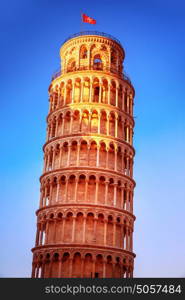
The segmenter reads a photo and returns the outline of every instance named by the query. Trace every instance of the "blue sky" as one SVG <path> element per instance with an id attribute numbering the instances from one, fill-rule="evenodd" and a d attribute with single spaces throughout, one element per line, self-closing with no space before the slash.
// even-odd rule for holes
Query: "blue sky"
<path id="1" fill-rule="evenodd" d="M 84 12 L 97 20 L 97 25 L 83 24 L 84 30 L 97 30 L 112 34 L 120 40 L 126 52 L 125 69 L 131 78 L 136 91 L 134 111 L 136 123 L 134 141 L 136 152 L 134 170 L 134 175 L 137 185 L 135 190 L 134 207 L 136 217 L 134 239 L 134 249 L 137 255 L 135 262 L 135 277 L 185 277 L 185 262 L 184 258 L 185 248 L 185 157 L 185 100 L 185 5 L 184 1 L 156 0 L 102 1 L 81 1 L 35 0 L 20 1 L 9 0 L 0 3 L 1 49 L 1 115 L 0 148 L 1 170 L 0 178 L 1 194 L 0 242 L 1 246 L 0 265 L 0 277 L 30 277 L 32 256 L 30 250 L 34 246 L 36 225 L 35 211 L 39 203 L 39 177 L 42 172 L 43 159 L 42 146 L 45 142 L 46 128 L 46 117 L 48 110 L 48 99 L 47 90 L 50 83 L 52 73 L 59 67 L 59 47 L 68 35 L 80 31 L 80 11 Z"/>

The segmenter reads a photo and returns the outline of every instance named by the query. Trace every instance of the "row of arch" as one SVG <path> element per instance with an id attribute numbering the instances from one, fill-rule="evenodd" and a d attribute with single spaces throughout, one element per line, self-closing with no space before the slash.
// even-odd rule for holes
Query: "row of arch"
<path id="1" fill-rule="evenodd" d="M 103 77 L 83 77 L 85 78 L 76 77 L 78 78 L 62 80 L 60 84 L 56 84 L 55 86 L 51 86 L 49 90 L 49 100 L 50 104 L 49 113 L 70 104 L 89 103 L 105 104 L 113 106 L 119 109 L 132 116 L 133 114 L 133 90 L 128 87 L 128 84 L 125 88 L 125 82 L 112 79 L 107 79 Z"/>
<path id="2" fill-rule="evenodd" d="M 40 204 L 40 208 L 53 205 L 60 204 L 65 204 L 69 203 L 73 204 L 77 203 L 101 205 L 105 205 L 129 211 L 131 214 L 133 211 L 133 184 L 124 183 L 120 180 L 116 180 L 112 178 L 107 178 L 102 175 L 98 176 L 94 175 L 87 175 L 85 172 L 78 175 L 73 173 L 67 176 L 63 175 L 57 176 L 53 176 L 41 179 L 41 187 Z"/>
<path id="3" fill-rule="evenodd" d="M 111 210 L 113 209 L 109 208 L 108 212 L 106 208 L 95 207 L 92 213 L 92 209 L 87 206 L 73 207 L 73 209 L 69 206 L 57 206 L 56 208 L 52 207 L 41 209 L 40 208 L 37 212 L 38 219 L 38 223 L 42 223 L 48 221 L 52 221 L 56 219 L 60 219 L 61 217 L 66 218 L 68 214 L 68 213 L 73 214 L 75 218 L 76 217 L 78 213 L 82 213 L 83 217 L 87 218 L 88 214 L 91 213 L 96 220 L 100 214 L 103 215 L 103 219 L 106 221 L 117 222 L 124 225 L 129 227 L 133 227 L 134 223 L 133 223 L 135 218 L 132 214 L 127 214 L 127 212 Z"/>
<path id="4" fill-rule="evenodd" d="M 122 216 L 118 216 L 114 221 L 111 214 L 107 214 L 106 219 L 104 213 L 98 213 L 96 218 L 93 212 L 89 212 L 85 214 L 81 211 L 74 213 L 72 209 L 64 214 L 60 211 L 57 215 L 57 218 L 54 218 L 54 214 L 50 211 L 49 218 L 45 218 L 42 222 L 39 221 L 37 225 L 36 246 L 48 245 L 53 244 L 63 244 L 70 243 L 68 244 L 92 245 L 118 248 L 126 250 L 132 252 L 133 244 L 132 240 L 133 228 L 133 220 L 129 221 L 129 225 L 126 221 L 126 217 L 128 221 L 128 217 Z"/>
<path id="5" fill-rule="evenodd" d="M 34 256 L 32 271 L 32 278 L 129 278 L 133 277 L 133 258 L 127 255 L 118 255 L 110 253 L 104 254 L 97 252 L 93 252 L 88 250 L 84 251 L 79 250 L 73 253 L 67 249 L 61 252 L 57 251 L 53 251 L 55 252 L 48 251 L 45 253 L 35 253 Z"/>
<path id="6" fill-rule="evenodd" d="M 62 168 L 75 167 L 92 167 L 101 168 L 114 171 L 119 172 L 127 176 L 133 177 L 133 151 L 128 151 L 122 147 L 113 142 L 106 143 L 106 141 L 98 141 L 91 139 L 75 139 L 68 141 L 65 140 L 54 144 L 49 144 L 45 147 L 44 152 L 44 172 L 55 170 Z"/>
<path id="7" fill-rule="evenodd" d="M 91 109 L 85 109 L 81 110 L 67 110 L 66 112 L 55 115 L 48 119 L 47 140 L 60 136 L 73 134 L 80 133 L 89 133 L 98 134 L 115 137 L 115 138 L 119 138 L 132 145 L 133 134 L 133 130 L 134 122 L 129 119 L 124 119 L 124 116 L 111 111 L 110 112 L 103 110 L 99 111 L 95 109 L 89 110 Z"/>

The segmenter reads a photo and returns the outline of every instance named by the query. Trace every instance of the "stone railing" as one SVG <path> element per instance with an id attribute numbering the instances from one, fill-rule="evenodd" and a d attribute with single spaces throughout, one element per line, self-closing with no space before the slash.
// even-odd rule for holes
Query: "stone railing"
<path id="1" fill-rule="evenodd" d="M 100 65 L 95 65 L 89 68 L 88 66 L 82 66 L 69 68 L 60 70 L 60 69 L 54 72 L 52 76 L 52 80 L 53 80 L 59 77 L 63 74 L 74 72 L 85 71 L 90 70 L 101 71 L 115 74 L 127 81 L 131 84 L 131 81 L 129 77 L 125 74 L 121 72 L 120 72 L 114 68 L 110 67 L 103 67 Z"/>

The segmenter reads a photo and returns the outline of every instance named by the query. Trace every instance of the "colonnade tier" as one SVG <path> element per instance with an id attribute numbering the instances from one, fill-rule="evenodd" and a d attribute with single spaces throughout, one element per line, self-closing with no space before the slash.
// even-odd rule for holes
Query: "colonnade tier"
<path id="1" fill-rule="evenodd" d="M 72 208 L 67 204 L 66 207 L 60 206 L 49 209 L 40 209 L 37 213 L 37 232 L 35 246 L 62 244 L 64 245 L 68 244 L 80 244 L 81 246 L 90 245 L 93 247 L 113 247 L 132 252 L 133 248 L 132 241 L 132 237 L 135 217 L 131 214 L 129 214 L 125 211 L 109 209 L 107 212 L 106 208 L 87 206 L 77 206 Z"/>
<path id="2" fill-rule="evenodd" d="M 73 247 L 73 250 L 69 247 L 66 246 L 61 249 L 59 245 L 53 248 L 39 249 L 35 249 L 33 258 L 32 271 L 32 278 L 49 278 L 53 277 L 58 278 L 97 278 L 95 277 L 104 278 L 129 278 L 133 277 L 133 266 L 134 254 L 124 251 L 118 251 L 115 253 L 112 249 L 103 250 L 96 249 L 82 248 L 78 245 Z"/>
<path id="3" fill-rule="evenodd" d="M 85 210 L 79 207 L 76 210 L 68 207 L 68 209 L 58 209 L 56 218 L 52 210 L 49 213 L 49 217 L 45 214 L 38 214 L 37 232 L 35 246 L 62 244 L 62 245 L 69 244 L 71 245 L 76 244 L 99 247 L 103 246 L 107 248 L 111 247 L 132 252 L 133 248 L 132 238 L 133 230 L 133 218 L 126 213 L 118 213 L 111 211 L 108 213 L 104 210 L 100 208 L 99 211 L 93 212 L 93 206 Z"/>
<path id="4" fill-rule="evenodd" d="M 95 135 L 108 136 L 111 138 L 118 138 L 122 140 L 131 145 L 132 145 L 133 133 L 134 122 L 133 118 L 129 117 L 125 117 L 123 113 L 118 112 L 114 112 L 111 110 L 99 109 L 92 108 L 91 110 L 88 106 L 84 107 L 81 110 L 76 108 L 69 108 L 65 110 L 60 110 L 51 115 L 47 120 L 48 124 L 47 129 L 47 142 L 56 137 L 60 137 L 68 135 L 77 134 L 91 134 Z"/>
<path id="5" fill-rule="evenodd" d="M 45 148 L 44 161 L 44 165 L 43 172 L 55 171 L 61 169 L 82 167 L 92 169 L 92 168 L 103 169 L 107 171 L 112 171 L 117 172 L 132 178 L 133 176 L 133 151 L 128 151 L 128 148 L 121 146 L 113 141 L 108 143 L 102 140 L 98 142 L 94 139 L 73 139 L 71 140 L 65 139 L 59 142 L 57 141 L 47 145 Z"/>
<path id="6" fill-rule="evenodd" d="M 40 208 L 55 205 L 62 204 L 62 205 L 71 203 L 71 205 L 80 204 L 88 204 L 105 206 L 112 207 L 129 211 L 131 213 L 133 213 L 133 194 L 134 196 L 133 188 L 135 183 L 125 176 L 120 177 L 116 176 L 109 176 L 100 172 L 99 171 L 99 175 L 95 172 L 76 171 L 72 170 L 71 172 L 67 171 L 60 174 L 50 174 L 43 176 L 41 180 L 40 197 Z"/>
<path id="7" fill-rule="evenodd" d="M 114 77 L 110 77 L 107 81 L 107 77 L 90 77 L 86 74 L 82 77 L 72 77 L 75 75 L 71 75 L 69 80 L 69 75 L 64 79 L 63 77 L 55 83 L 50 86 L 49 93 L 49 114 L 60 108 L 74 104 L 78 105 L 81 104 L 92 104 L 104 105 L 106 107 L 110 106 L 123 112 L 133 117 L 133 109 L 134 101 L 133 103 L 134 93 L 133 88 L 130 87 L 126 82 L 122 80 L 116 81 Z"/>

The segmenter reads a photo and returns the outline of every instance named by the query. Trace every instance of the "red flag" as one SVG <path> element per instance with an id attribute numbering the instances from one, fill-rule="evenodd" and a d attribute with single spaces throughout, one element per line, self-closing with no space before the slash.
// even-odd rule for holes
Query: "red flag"
<path id="1" fill-rule="evenodd" d="M 92 24 L 96 24 L 96 20 L 84 14 L 82 14 L 82 21 L 88 23 Z"/>

